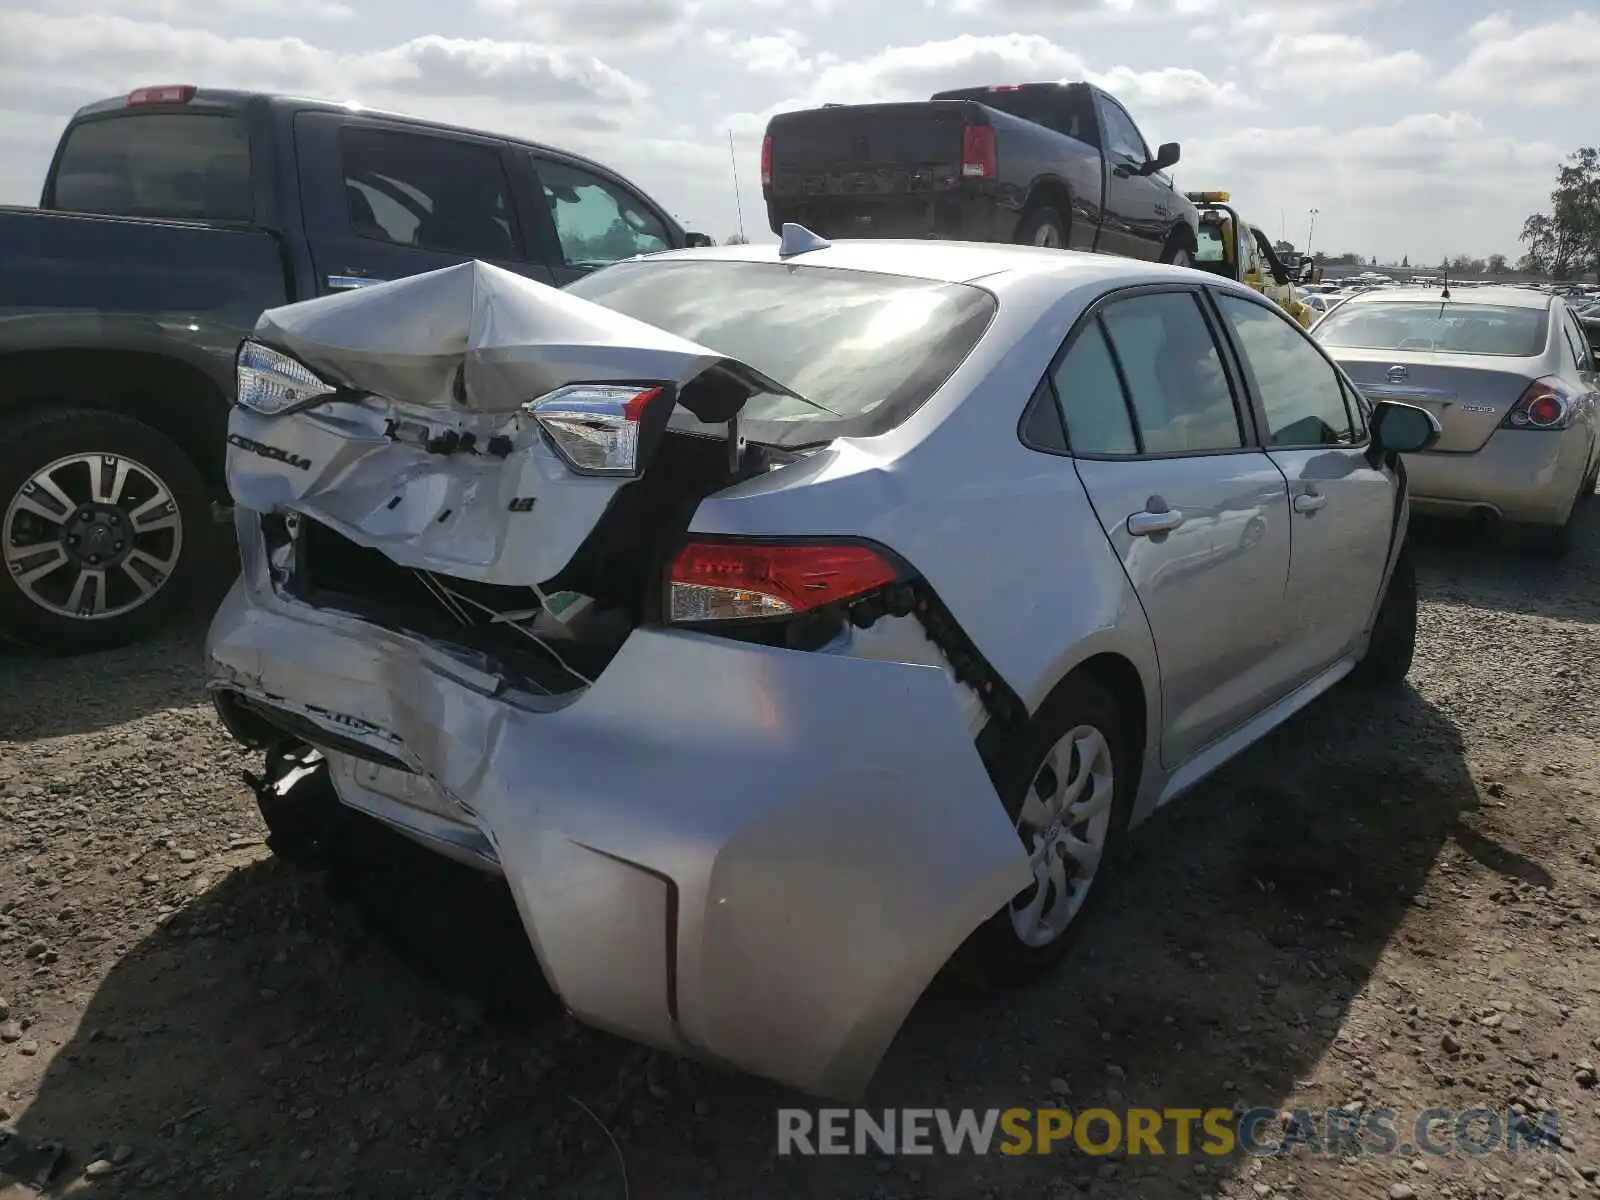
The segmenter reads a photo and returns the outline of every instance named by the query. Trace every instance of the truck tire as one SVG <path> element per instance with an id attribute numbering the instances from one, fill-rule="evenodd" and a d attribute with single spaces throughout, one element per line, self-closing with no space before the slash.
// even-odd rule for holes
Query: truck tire
<path id="1" fill-rule="evenodd" d="M 1015 237 L 1016 244 L 1021 244 L 1063 249 L 1068 245 L 1067 239 L 1068 227 L 1066 220 L 1055 208 L 1041 204 L 1025 213 L 1018 225 Z"/>
<path id="2" fill-rule="evenodd" d="M 194 464 L 170 439 L 141 422 L 100 409 L 53 408 L 0 421 L 0 634 L 31 649 L 62 655 L 104 649 L 131 643 L 163 625 L 192 600 L 216 546 L 208 489 Z"/>
<path id="3" fill-rule="evenodd" d="M 1193 253 L 1183 235 L 1183 226 L 1169 238 L 1159 261 L 1164 264 L 1185 267 L 1193 267 Z"/>

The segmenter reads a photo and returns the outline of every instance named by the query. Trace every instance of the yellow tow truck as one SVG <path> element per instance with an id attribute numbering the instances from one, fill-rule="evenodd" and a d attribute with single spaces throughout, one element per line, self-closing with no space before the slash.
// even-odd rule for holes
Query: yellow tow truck
<path id="1" fill-rule="evenodd" d="M 1309 327 L 1316 314 L 1297 297 L 1293 284 L 1309 282 L 1314 269 L 1312 261 L 1306 258 L 1293 272 L 1277 257 L 1271 242 L 1261 228 L 1245 221 L 1230 205 L 1230 193 L 1223 191 L 1198 191 L 1185 193 L 1199 212 L 1198 246 L 1193 266 L 1244 283 L 1272 299 L 1303 327 Z"/>

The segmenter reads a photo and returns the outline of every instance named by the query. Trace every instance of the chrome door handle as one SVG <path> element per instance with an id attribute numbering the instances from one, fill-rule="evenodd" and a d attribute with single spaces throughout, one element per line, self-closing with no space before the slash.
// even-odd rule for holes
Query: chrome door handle
<path id="1" fill-rule="evenodd" d="M 1179 511 L 1170 509 L 1161 511 L 1143 511 L 1132 514 L 1127 519 L 1126 526 L 1129 533 L 1134 536 L 1146 536 L 1174 531 L 1186 521 L 1184 515 Z"/>
<path id="2" fill-rule="evenodd" d="M 349 290 L 387 282 L 387 280 L 360 276 L 336 275 L 327 277 L 326 285 L 331 290 Z"/>
<path id="3" fill-rule="evenodd" d="M 1296 496 L 1293 502 L 1294 510 L 1299 513 L 1308 514 L 1314 513 L 1324 507 L 1327 502 L 1326 497 L 1312 492 L 1305 492 Z"/>

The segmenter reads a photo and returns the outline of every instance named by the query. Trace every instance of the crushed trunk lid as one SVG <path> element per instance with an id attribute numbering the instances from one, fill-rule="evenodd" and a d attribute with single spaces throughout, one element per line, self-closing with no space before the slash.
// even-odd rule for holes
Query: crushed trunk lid
<path id="1" fill-rule="evenodd" d="M 241 401 L 230 418 L 227 482 L 237 503 L 260 513 L 300 513 L 404 567 L 498 585 L 543 586 L 575 562 L 609 514 L 624 523 L 652 520 L 649 510 L 697 500 L 754 469 L 736 419 L 749 398 L 760 393 L 793 394 L 748 365 L 599 305 L 479 261 L 266 311 L 241 352 Z M 245 391 L 246 352 L 257 366 L 283 354 L 327 385 L 321 390 L 297 380 L 308 399 L 273 412 Z M 644 480 L 651 463 L 684 479 Z M 649 493 L 651 504 L 621 504 L 629 491 Z"/>

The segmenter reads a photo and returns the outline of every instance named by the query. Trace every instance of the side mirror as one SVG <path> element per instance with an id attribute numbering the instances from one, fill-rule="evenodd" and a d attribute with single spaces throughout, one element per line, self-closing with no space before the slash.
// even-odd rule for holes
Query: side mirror
<path id="1" fill-rule="evenodd" d="M 1415 453 L 1427 451 L 1436 444 L 1442 433 L 1441 424 L 1432 413 L 1418 406 L 1391 401 L 1379 401 L 1374 407 L 1371 419 L 1371 433 L 1375 447 L 1386 453 Z"/>
<path id="2" fill-rule="evenodd" d="M 1166 170 L 1179 162 L 1181 155 L 1181 143 L 1171 142 L 1159 146 L 1155 157 L 1150 164 L 1152 172 Z"/>
<path id="3" fill-rule="evenodd" d="M 711 236 L 698 232 L 686 232 L 684 243 L 686 248 L 710 247 L 714 244 Z"/>
<path id="4" fill-rule="evenodd" d="M 1314 261 L 1310 259 L 1306 259 L 1301 263 L 1297 273 L 1297 281 L 1303 284 L 1312 282 L 1315 269 Z"/>

